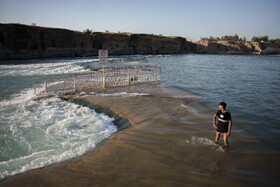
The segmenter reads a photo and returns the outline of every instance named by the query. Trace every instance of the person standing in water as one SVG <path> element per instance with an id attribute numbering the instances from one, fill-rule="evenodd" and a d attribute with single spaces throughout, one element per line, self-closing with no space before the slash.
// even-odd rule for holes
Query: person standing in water
<path id="1" fill-rule="evenodd" d="M 213 125 L 216 130 L 216 135 L 215 142 L 217 143 L 220 137 L 220 135 L 223 135 L 224 141 L 224 145 L 227 146 L 228 146 L 228 138 L 231 134 L 232 122 L 231 113 L 227 110 L 226 109 L 227 104 L 225 102 L 221 102 L 220 104 L 219 102 L 219 109 L 220 109 L 215 115 L 214 113 L 213 120 Z M 219 121 L 218 122 L 218 123 L 215 122 Z"/>

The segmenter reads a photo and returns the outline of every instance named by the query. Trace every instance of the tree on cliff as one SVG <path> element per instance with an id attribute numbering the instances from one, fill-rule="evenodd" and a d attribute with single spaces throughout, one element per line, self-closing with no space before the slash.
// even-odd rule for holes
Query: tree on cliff
<path id="1" fill-rule="evenodd" d="M 218 37 L 210 36 L 209 38 L 207 37 L 202 37 L 201 40 L 205 40 L 214 41 L 218 41 L 221 39 Z"/>
<path id="2" fill-rule="evenodd" d="M 275 38 L 277 39 L 272 39 L 268 40 L 268 42 L 273 43 L 279 43 L 280 45 L 280 38 Z"/>
<path id="3" fill-rule="evenodd" d="M 239 34 L 234 34 L 236 35 L 227 35 L 220 37 L 222 38 L 218 37 L 215 37 L 211 36 L 208 38 L 209 37 L 204 37 L 200 39 L 202 40 L 217 41 L 223 40 L 232 41 L 239 41 L 240 39 L 238 35 Z"/>
<path id="4" fill-rule="evenodd" d="M 226 35 L 221 37 L 222 40 L 234 41 L 238 41 L 239 39 L 239 38 L 238 34 L 233 35 L 232 36 L 230 35 Z"/>
<path id="5" fill-rule="evenodd" d="M 89 35 L 90 35 L 94 32 L 92 31 L 94 30 L 86 29 L 82 32 Z"/>
<path id="6" fill-rule="evenodd" d="M 251 40 L 251 41 L 256 42 L 267 42 L 269 38 L 268 36 L 260 36 L 256 37 L 258 36 L 253 36 Z"/>

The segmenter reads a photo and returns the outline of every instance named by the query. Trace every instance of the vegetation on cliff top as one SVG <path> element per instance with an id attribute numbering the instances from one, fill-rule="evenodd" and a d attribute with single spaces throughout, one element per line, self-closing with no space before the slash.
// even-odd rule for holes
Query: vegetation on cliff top
<path id="1" fill-rule="evenodd" d="M 237 35 L 239 34 L 234 34 L 236 35 L 227 35 L 220 37 L 213 37 L 215 36 L 205 37 L 201 38 L 201 40 L 216 41 L 245 41 L 243 42 L 247 41 L 247 38 L 245 37 L 241 38 Z M 264 42 L 275 43 L 280 42 L 280 38 L 272 39 L 269 40 L 269 36 L 253 36 L 251 40 L 253 42 Z"/>
<path id="2" fill-rule="evenodd" d="M 92 31 L 94 30 L 86 29 L 82 31 L 84 32 L 83 33 L 90 35 L 94 32 Z"/>
<path id="3" fill-rule="evenodd" d="M 280 38 L 272 39 L 269 40 L 269 36 L 257 36 L 259 37 L 255 36 L 253 37 L 252 37 L 251 41 L 256 42 L 264 42 L 275 43 L 280 42 Z"/>

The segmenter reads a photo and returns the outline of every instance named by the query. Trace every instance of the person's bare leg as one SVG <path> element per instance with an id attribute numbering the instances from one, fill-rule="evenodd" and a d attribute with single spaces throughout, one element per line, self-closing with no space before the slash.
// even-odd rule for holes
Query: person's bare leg
<path id="1" fill-rule="evenodd" d="M 217 143 L 220 137 L 220 135 L 217 131 L 216 134 L 215 143 Z"/>
<path id="2" fill-rule="evenodd" d="M 228 137 L 225 133 L 223 136 L 224 136 L 224 145 L 227 146 L 228 146 Z"/>

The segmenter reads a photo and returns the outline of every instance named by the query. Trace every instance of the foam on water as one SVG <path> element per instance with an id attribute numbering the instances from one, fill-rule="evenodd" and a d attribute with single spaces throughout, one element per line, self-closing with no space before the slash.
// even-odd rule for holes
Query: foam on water
<path id="1" fill-rule="evenodd" d="M 116 126 L 112 123 L 113 119 L 103 114 L 99 114 L 88 108 L 56 98 L 39 101 L 30 101 L 29 98 L 32 97 L 32 89 L 24 91 L 20 94 L 14 96 L 14 98 L 8 101 L 2 101 L 0 109 L 0 150 L 0 180 L 9 176 L 24 172 L 29 170 L 46 166 L 55 163 L 67 160 L 82 155 L 91 150 L 101 141 L 117 131 Z"/>
<path id="2" fill-rule="evenodd" d="M 24 90 L 19 93 L 12 95 L 11 99 L 4 100 L 0 101 L 0 106 L 8 106 L 20 104 L 24 103 L 30 100 L 31 100 L 32 97 L 34 97 L 34 90 L 30 88 Z M 38 88 L 42 87 L 42 89 L 44 85 L 42 84 L 43 85 L 38 85 Z"/>
<path id="3" fill-rule="evenodd" d="M 95 95 L 102 96 L 126 96 L 130 97 L 133 96 L 131 97 L 136 96 L 140 96 L 151 95 L 147 93 L 133 93 L 121 92 L 119 93 L 105 94 L 97 94 Z M 92 95 L 94 95 L 93 91 L 92 93 L 91 91 Z"/>
<path id="4" fill-rule="evenodd" d="M 202 112 L 197 109 L 198 108 L 193 107 L 190 105 L 181 104 L 180 106 L 185 109 L 191 112 L 193 112 L 191 113 L 197 116 L 202 117 L 203 117 L 207 119 L 211 119 L 212 116 L 208 114 Z"/>
<path id="5" fill-rule="evenodd" d="M 224 150 L 221 146 L 217 144 L 212 140 L 209 139 L 205 137 L 193 136 L 189 136 L 191 137 L 187 137 L 185 140 L 181 140 L 180 139 L 179 144 L 184 146 L 188 145 L 187 146 L 199 147 L 203 147 L 207 148 L 208 147 L 215 151 L 220 152 L 224 152 Z"/>
<path id="6" fill-rule="evenodd" d="M 44 63 L 30 64 L 10 65 L 1 65 L 0 68 L 1 74 L 0 76 L 8 76 L 27 75 L 49 75 L 56 74 L 77 73 L 86 72 L 90 71 L 90 69 L 86 69 L 82 66 L 83 64 L 81 63 L 87 63 L 88 59 L 87 61 L 83 60 L 85 61 L 76 61 L 70 62 L 68 61 L 56 63 Z"/>

